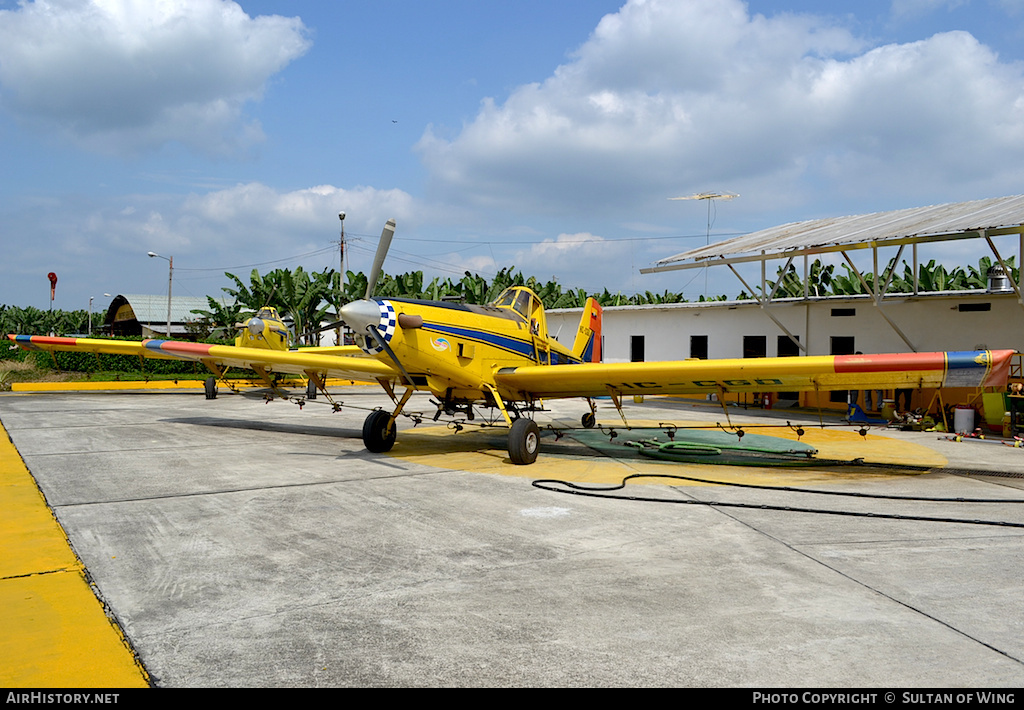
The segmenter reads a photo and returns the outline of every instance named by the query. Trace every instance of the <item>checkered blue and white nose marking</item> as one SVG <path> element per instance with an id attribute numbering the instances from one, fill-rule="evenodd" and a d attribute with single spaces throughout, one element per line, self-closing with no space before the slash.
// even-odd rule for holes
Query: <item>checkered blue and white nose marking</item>
<path id="1" fill-rule="evenodd" d="M 397 316 L 394 308 L 390 301 L 382 300 L 376 301 L 380 310 L 380 318 L 377 329 L 383 337 L 384 341 L 390 344 L 390 342 L 396 330 L 397 324 Z M 369 338 L 363 338 L 364 345 L 362 349 L 369 354 L 374 355 L 383 352 L 383 348 L 378 345 L 376 341 Z"/>

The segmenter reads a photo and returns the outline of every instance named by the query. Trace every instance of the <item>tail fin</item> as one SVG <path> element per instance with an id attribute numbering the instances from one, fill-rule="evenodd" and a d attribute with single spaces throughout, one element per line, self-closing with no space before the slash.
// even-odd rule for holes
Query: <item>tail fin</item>
<path id="1" fill-rule="evenodd" d="M 588 298 L 578 329 L 572 351 L 574 356 L 579 358 L 585 362 L 600 362 L 602 357 L 601 348 L 601 338 L 602 308 L 594 298 Z"/>

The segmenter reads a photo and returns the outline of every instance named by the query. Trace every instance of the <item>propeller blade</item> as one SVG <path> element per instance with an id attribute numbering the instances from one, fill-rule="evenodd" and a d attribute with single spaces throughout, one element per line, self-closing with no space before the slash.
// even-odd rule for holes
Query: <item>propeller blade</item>
<path id="1" fill-rule="evenodd" d="M 366 292 L 364 298 L 368 300 L 372 298 L 382 267 L 393 237 L 396 225 L 394 219 L 389 219 L 383 229 L 374 260 L 368 280 Z"/>
<path id="2" fill-rule="evenodd" d="M 346 323 L 342 320 L 338 320 L 326 325 L 321 326 L 317 328 L 305 331 L 301 336 L 305 338 L 323 332 L 334 329 Z"/>
<path id="3" fill-rule="evenodd" d="M 366 328 L 366 332 L 387 354 L 394 364 L 398 369 L 407 385 L 413 386 L 413 381 L 408 373 L 386 341 L 382 336 L 375 326 L 371 325 Z"/>

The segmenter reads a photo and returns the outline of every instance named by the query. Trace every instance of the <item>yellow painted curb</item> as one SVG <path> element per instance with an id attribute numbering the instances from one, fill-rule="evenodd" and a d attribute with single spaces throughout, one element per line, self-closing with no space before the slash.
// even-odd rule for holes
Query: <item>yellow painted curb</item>
<path id="1" fill-rule="evenodd" d="M 0 518 L 0 629 L 0 686 L 45 688 L 102 687 L 149 687 L 148 677 L 116 625 L 109 617 L 86 578 L 84 570 L 5 430 L 0 424 L 0 508 L 5 512 Z"/>
<path id="2" fill-rule="evenodd" d="M 12 383 L 12 392 L 58 392 L 91 391 L 148 390 L 175 389 L 203 389 L 205 385 L 204 380 L 182 380 L 122 381 L 94 382 L 88 381 L 54 382 L 34 382 Z M 330 387 L 361 385 L 369 385 L 370 383 L 339 379 L 328 379 L 326 385 Z M 264 388 L 265 384 L 258 381 L 241 380 L 236 383 L 240 388 Z M 282 386 L 289 387 L 306 386 L 304 381 L 297 380 L 293 382 L 285 381 Z"/>
<path id="3" fill-rule="evenodd" d="M 200 380 L 161 380 L 157 381 L 124 381 L 94 382 L 88 381 L 64 382 L 12 383 L 12 392 L 79 391 L 137 390 L 146 389 L 181 389 L 204 388 L 204 382 Z"/>

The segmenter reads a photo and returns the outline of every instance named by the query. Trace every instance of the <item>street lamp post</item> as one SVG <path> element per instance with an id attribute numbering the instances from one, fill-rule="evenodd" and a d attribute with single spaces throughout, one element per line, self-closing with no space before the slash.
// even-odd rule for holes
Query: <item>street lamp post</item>
<path id="1" fill-rule="evenodd" d="M 92 306 L 94 298 L 93 296 L 89 296 L 88 319 L 88 337 L 92 338 L 91 337 L 92 333 Z"/>
<path id="2" fill-rule="evenodd" d="M 169 264 L 168 293 L 167 304 L 167 339 L 171 339 L 171 304 L 172 290 L 173 268 L 173 256 L 167 257 L 151 251 L 146 253 L 150 258 L 157 257 L 167 260 Z"/>

